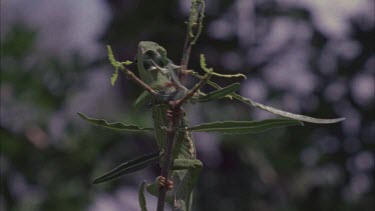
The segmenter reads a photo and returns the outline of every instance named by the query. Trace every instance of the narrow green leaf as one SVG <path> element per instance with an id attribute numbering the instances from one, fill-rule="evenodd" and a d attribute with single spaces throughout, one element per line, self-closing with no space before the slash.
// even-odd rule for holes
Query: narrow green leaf
<path id="1" fill-rule="evenodd" d="M 241 96 L 237 94 L 233 93 L 232 97 L 248 105 L 253 106 L 272 113 L 285 117 L 301 121 L 313 123 L 322 124 L 330 124 L 339 122 L 345 120 L 345 118 L 325 119 L 323 119 L 315 118 L 303 115 L 295 114 L 278 109 L 268 106 L 262 104 Z"/>
<path id="2" fill-rule="evenodd" d="M 118 65 L 116 60 L 113 54 L 113 52 L 110 46 L 108 45 L 107 44 L 108 57 L 112 65 L 113 65 L 116 69 Z"/>
<path id="3" fill-rule="evenodd" d="M 113 54 L 113 52 L 110 46 L 108 45 L 107 44 L 108 58 L 109 60 L 112 65 L 114 66 L 115 70 L 110 79 L 112 87 L 115 83 L 118 77 L 118 63 L 115 58 Z"/>
<path id="4" fill-rule="evenodd" d="M 147 102 L 151 102 L 151 97 L 152 97 L 150 93 L 147 91 L 143 91 L 138 97 L 134 103 L 133 102 L 133 106 L 137 109 L 138 109 L 146 105 Z"/>
<path id="5" fill-rule="evenodd" d="M 115 130 L 126 131 L 134 131 L 132 132 L 139 131 L 151 131 L 154 129 L 152 128 L 143 128 L 136 125 L 131 124 L 127 125 L 119 122 L 112 123 L 108 123 L 107 121 L 102 119 L 98 119 L 90 118 L 81 113 L 77 113 L 81 118 L 95 125 L 101 126 L 107 128 Z"/>
<path id="6" fill-rule="evenodd" d="M 212 73 L 213 71 L 213 69 L 211 68 L 207 68 L 206 61 L 204 54 L 201 54 L 200 57 L 200 65 L 203 70 L 207 73 Z"/>
<path id="7" fill-rule="evenodd" d="M 140 205 L 141 211 L 147 211 L 146 201 L 144 193 L 145 186 L 146 182 L 144 181 L 142 181 L 142 183 L 140 185 L 138 193 L 139 205 Z"/>
<path id="8" fill-rule="evenodd" d="M 281 116 L 301 121 L 319 124 L 330 124 L 339 122 L 345 120 L 345 118 L 325 119 L 316 118 L 303 115 L 295 114 L 278 109 L 268 106 L 262 104 L 254 101 L 250 99 L 243 97 L 242 96 L 235 93 L 230 94 L 230 96 L 237 100 L 238 100 L 248 105 L 253 106 L 258 108 L 275 114 Z M 207 81 L 207 84 L 217 89 L 221 89 L 221 87 L 217 84 L 216 83 L 211 81 Z M 193 71 L 189 71 L 189 73 L 198 78 L 202 78 L 204 76 L 199 75 L 197 72 Z"/>
<path id="9" fill-rule="evenodd" d="M 134 62 L 127 60 L 125 62 L 121 62 L 121 64 L 128 65 L 132 64 Z"/>
<path id="10" fill-rule="evenodd" d="M 230 121 L 216 122 L 206 123 L 192 127 L 186 129 L 193 132 L 219 132 L 229 134 L 235 134 L 256 133 L 260 133 L 272 128 L 302 125 L 304 124 L 300 121 L 288 119 L 267 119 L 269 120 L 257 121 Z"/>
<path id="11" fill-rule="evenodd" d="M 200 65 L 203 70 L 207 73 L 209 73 L 209 71 L 212 75 L 220 77 L 228 78 L 241 77 L 245 79 L 248 78 L 243 74 L 239 73 L 235 74 L 221 74 L 214 72 L 212 68 L 207 68 L 206 60 L 204 54 L 201 54 L 200 61 Z"/>
<path id="12" fill-rule="evenodd" d="M 199 96 L 198 102 L 206 102 L 210 101 L 224 97 L 229 94 L 230 94 L 235 91 L 239 89 L 240 87 L 240 83 L 235 83 L 220 89 L 219 89 L 215 91 L 211 92 L 204 96 L 200 97 Z"/>
<path id="13" fill-rule="evenodd" d="M 232 78 L 241 77 L 245 79 L 247 79 L 246 75 L 240 73 L 234 74 L 221 74 L 214 72 L 211 74 L 218 77 L 228 78 Z"/>
<path id="14" fill-rule="evenodd" d="M 153 165 L 159 162 L 159 158 L 161 157 L 161 153 L 159 152 L 154 152 L 156 153 L 147 154 L 126 162 L 120 165 L 109 172 L 100 177 L 96 178 L 93 182 L 93 184 L 97 184 L 117 179 L 122 176 L 126 174 L 132 173 L 143 169 L 151 165 Z"/>
<path id="15" fill-rule="evenodd" d="M 113 87 L 118 77 L 118 68 L 115 68 L 115 71 L 112 75 L 110 81 L 111 79 L 111 84 Z"/>

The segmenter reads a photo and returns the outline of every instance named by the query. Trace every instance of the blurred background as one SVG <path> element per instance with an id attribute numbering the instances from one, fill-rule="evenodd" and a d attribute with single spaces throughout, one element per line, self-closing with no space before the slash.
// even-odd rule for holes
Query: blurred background
<path id="1" fill-rule="evenodd" d="M 194 46 L 189 67 L 198 70 L 199 54 L 204 52 L 209 66 L 222 73 L 243 73 L 249 77 L 242 84 L 239 94 L 265 104 L 289 111 L 321 118 L 346 117 L 344 122 L 332 125 L 307 124 L 303 127 L 279 129 L 256 135 L 228 136 L 205 133 L 194 134 L 199 158 L 205 164 L 195 192 L 194 210 L 240 211 L 255 210 L 264 211 L 375 210 L 374 190 L 375 142 L 374 76 L 375 72 L 374 35 L 374 2 L 370 0 L 315 0 L 265 0 L 261 1 L 241 0 L 206 0 L 207 5 L 204 31 L 198 43 Z M 158 167 L 149 168 L 104 185 L 91 185 L 92 179 L 125 161 L 145 153 L 154 152 L 157 148 L 152 134 L 114 132 L 90 125 L 77 117 L 77 111 L 93 117 L 151 126 L 152 122 L 148 108 L 134 110 L 132 103 L 142 90 L 122 74 L 114 88 L 109 83 L 113 70 L 107 60 L 105 45 L 110 44 L 119 60 L 134 59 L 138 41 L 152 40 L 165 47 L 171 60 L 179 63 L 185 36 L 185 25 L 190 5 L 190 0 L 138 1 L 116 0 L 33 0 L 1 0 L 1 7 L 1 181 L 0 210 L 23 211 L 77 210 L 102 211 L 139 210 L 137 199 L 138 184 L 143 180 L 153 181 L 159 173 Z M 270 114 L 234 101 L 225 100 L 202 104 L 185 106 L 192 124 L 218 120 L 257 120 L 275 117 Z M 156 201 L 154 197 L 147 195 L 149 209 L 154 210 Z M 227 81 L 216 79 L 219 84 L 226 85 L 237 80 Z"/>

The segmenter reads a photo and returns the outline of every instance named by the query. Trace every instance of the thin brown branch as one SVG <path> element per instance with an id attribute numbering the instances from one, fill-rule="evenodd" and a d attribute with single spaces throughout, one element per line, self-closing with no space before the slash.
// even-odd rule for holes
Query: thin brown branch
<path id="1" fill-rule="evenodd" d="M 200 88 L 205 84 L 206 84 L 209 79 L 211 78 L 212 74 L 212 72 L 208 72 L 202 77 L 198 84 L 195 85 L 188 93 L 185 97 L 177 101 L 175 101 L 175 107 L 181 107 L 182 105 L 183 104 L 192 97 L 193 97 L 195 93 L 197 93 Z"/>
<path id="2" fill-rule="evenodd" d="M 186 74 L 187 66 L 189 62 L 190 55 L 192 46 L 190 36 L 187 34 L 184 45 L 182 57 L 180 65 L 181 66 L 181 70 L 180 75 L 179 74 L 180 79 L 184 79 L 183 78 Z"/>
<path id="3" fill-rule="evenodd" d="M 131 80 L 132 80 L 149 92 L 153 95 L 156 96 L 158 95 L 158 93 L 148 85 L 145 83 L 139 78 L 131 71 L 125 68 L 121 69 Z"/>
<path id="4" fill-rule="evenodd" d="M 176 140 L 176 128 L 178 125 L 180 121 L 181 116 L 180 113 L 180 108 L 175 107 L 171 106 L 172 115 L 172 119 L 168 121 L 167 136 L 167 145 L 165 161 L 164 165 L 162 167 L 161 172 L 161 176 L 167 179 L 168 180 L 170 180 L 170 175 L 173 164 L 173 150 Z M 159 189 L 159 194 L 157 207 L 157 211 L 164 211 L 167 190 L 165 186 Z"/>

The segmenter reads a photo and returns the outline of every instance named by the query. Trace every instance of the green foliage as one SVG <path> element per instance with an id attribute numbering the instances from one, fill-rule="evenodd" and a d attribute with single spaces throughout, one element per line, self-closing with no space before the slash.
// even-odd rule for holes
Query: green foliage
<path id="1" fill-rule="evenodd" d="M 77 113 L 79 117 L 80 117 L 86 121 L 87 121 L 95 125 L 107 128 L 114 130 L 124 131 L 131 132 L 147 131 L 151 131 L 154 129 L 152 128 L 144 128 L 136 125 L 130 124 L 127 125 L 119 122 L 112 123 L 108 123 L 106 120 L 100 119 L 90 118 L 81 113 Z"/>
<path id="2" fill-rule="evenodd" d="M 140 79 L 123 65 L 132 64 L 128 62 L 120 62 L 116 60 L 110 47 L 107 46 L 109 60 L 116 70 L 110 79 L 113 86 L 118 77 L 118 69 L 123 70 L 133 80 L 143 87 L 148 93 L 142 93 L 135 102 L 135 106 L 141 106 L 151 97 L 152 115 L 155 127 L 155 135 L 159 148 L 165 155 L 154 154 L 140 157 L 123 164 L 93 181 L 96 184 L 116 179 L 126 174 L 140 170 L 159 161 L 161 169 L 161 178 L 166 181 L 173 179 L 175 183 L 173 200 L 167 199 L 165 187 L 158 188 L 160 193 L 153 191 L 149 192 L 158 198 L 157 211 L 163 211 L 166 200 L 173 206 L 173 210 L 179 210 L 188 211 L 192 202 L 191 194 L 199 175 L 202 164 L 196 157 L 196 153 L 190 132 L 218 132 L 226 134 L 237 134 L 260 133 L 273 128 L 302 125 L 302 121 L 327 124 L 342 121 L 344 118 L 332 119 L 320 119 L 294 114 L 263 105 L 234 93 L 241 86 L 238 82 L 223 88 L 210 80 L 212 76 L 226 78 L 241 77 L 247 79 L 244 74 L 223 74 L 215 73 L 213 68 L 208 68 L 203 53 L 200 58 L 200 67 L 206 73 L 202 76 L 192 70 L 186 72 L 200 78 L 199 82 L 190 90 L 182 85 L 179 77 L 187 64 L 191 48 L 201 33 L 204 9 L 204 0 L 193 1 L 188 24 L 187 39 L 185 43 L 181 66 L 175 65 L 166 55 L 166 50 L 155 42 L 143 41 L 139 43 L 136 57 Z M 260 121 L 229 121 L 204 123 L 198 126 L 188 127 L 186 114 L 178 114 L 181 105 L 186 102 L 206 102 L 225 97 L 238 100 L 248 105 L 257 107 L 264 110 L 290 119 L 271 119 Z M 81 118 L 94 124 L 116 130 L 133 131 L 145 131 L 152 130 L 152 128 L 144 128 L 134 125 L 125 125 L 121 123 L 108 123 L 107 121 L 89 118 L 78 112 Z M 139 192 L 139 203 L 142 210 L 146 210 L 146 202 L 143 194 L 144 184 L 142 183 Z M 206 83 L 218 90 L 205 94 L 199 91 Z M 146 185 L 155 187 L 155 183 Z"/>
<path id="3" fill-rule="evenodd" d="M 205 4 L 204 0 L 192 0 L 192 4 L 191 6 L 189 18 L 187 24 L 187 33 L 191 40 L 190 45 L 194 45 L 198 39 L 202 31 L 203 25 L 203 21 L 205 9 Z"/>
<path id="4" fill-rule="evenodd" d="M 234 92 L 240 88 L 240 83 L 235 83 L 220 89 L 219 89 L 215 91 L 209 93 L 203 96 L 199 97 L 197 101 L 200 102 L 206 102 L 218 99 L 225 97 L 233 92 Z"/>
<path id="5" fill-rule="evenodd" d="M 229 96 L 247 105 L 258 108 L 277 115 L 284 117 L 301 121 L 319 124 L 331 124 L 339 122 L 345 120 L 345 118 L 325 119 L 315 118 L 303 115 L 295 114 L 285 111 L 268 106 L 262 104 L 252 100 L 244 97 L 235 93 L 230 93 Z M 212 81 L 207 81 L 207 84 L 219 90 L 224 89 L 216 83 Z M 210 69 L 212 68 L 207 68 L 205 62 L 204 57 L 201 57 L 201 67 L 206 71 L 212 70 Z M 194 76 L 200 79 L 204 78 L 196 72 L 192 70 L 188 72 Z"/>
<path id="6" fill-rule="evenodd" d="M 70 117 L 71 109 L 83 108 L 74 100 L 97 100 L 93 95 L 86 95 L 85 90 L 93 90 L 86 85 L 93 81 L 86 76 L 103 65 L 102 58 L 96 58 L 91 65 L 84 64 L 84 59 L 76 53 L 62 59 L 35 51 L 37 31 L 18 25 L 1 39 L 1 87 L 2 91 L 1 141 L 2 194 L 5 210 L 86 210 L 102 199 L 103 188 L 114 197 L 123 186 L 130 191 L 134 187 L 132 175 L 121 183 L 113 183 L 103 187 L 92 187 L 88 182 L 93 175 L 97 175 L 111 164 L 126 160 L 139 153 L 147 153 L 157 145 L 147 136 L 112 132 L 91 127 L 87 130 L 80 130 L 76 123 L 81 119 Z M 352 190 L 358 171 L 346 171 L 347 163 L 356 160 L 356 156 L 373 148 L 370 126 L 374 115 L 373 104 L 357 103 L 353 92 L 346 92 L 336 106 L 353 104 L 351 114 L 360 116 L 359 131 L 350 131 L 350 137 L 340 125 L 326 127 L 310 127 L 275 130 L 251 136 L 225 136 L 211 147 L 219 152 L 214 162 L 205 164 L 205 173 L 201 174 L 197 188 L 199 199 L 194 208 L 201 210 L 340 210 L 372 210 L 373 184 L 365 194 L 354 199 L 344 190 Z M 332 101 L 322 95 L 327 86 L 338 79 L 345 81 L 344 86 L 353 83 L 372 54 L 371 46 L 365 41 L 373 38 L 373 34 L 357 25 L 355 31 L 351 30 L 350 39 L 345 38 L 343 43 L 354 41 L 361 49 L 359 54 L 351 59 L 338 57 L 324 50 L 331 47 L 332 41 L 319 30 L 309 17 L 312 11 L 283 8 L 280 16 L 280 4 L 268 10 L 256 4 L 256 14 L 262 22 L 256 26 L 271 24 L 282 19 L 286 23 L 296 21 L 312 33 L 311 39 L 306 39 L 306 46 L 315 50 L 309 57 L 310 72 L 321 82 L 312 97 L 319 99 L 316 108 L 302 111 L 317 116 L 332 115 L 340 109 L 331 109 Z M 127 4 L 130 9 L 122 7 L 118 1 L 111 1 L 114 17 L 102 39 L 112 44 L 120 54 L 133 59 L 133 52 L 125 51 L 122 47 L 131 48 L 140 37 L 147 37 L 169 47 L 168 52 L 174 60 L 180 53 L 178 43 L 182 43 L 181 16 L 169 17 L 176 9 L 167 1 L 148 8 L 149 1 L 137 1 L 137 9 Z M 243 52 L 252 51 L 251 47 L 237 45 L 237 35 L 222 42 L 208 34 L 199 49 L 215 49 L 214 56 L 209 57 L 216 70 L 224 69 L 221 59 L 226 52 L 235 51 L 244 62 L 246 56 Z M 217 101 L 202 105 L 203 111 L 194 110 L 206 123 L 232 115 L 234 119 L 250 116 L 250 110 L 240 104 Z M 131 104 L 127 101 L 139 92 L 130 82 L 117 96 L 118 101 L 107 103 L 102 107 L 101 102 L 91 103 L 89 109 L 94 108 L 94 112 L 114 111 L 112 105 L 124 109 L 116 116 L 131 121 L 143 121 L 148 112 L 139 113 L 126 110 Z M 330 174 L 327 165 L 339 169 L 337 173 L 346 179 L 338 184 L 327 184 L 314 170 Z M 335 63 L 327 81 L 317 67 L 322 56 Z M 252 79 L 262 79 L 262 68 L 246 62 L 246 66 L 231 67 L 246 74 L 247 68 L 252 68 Z M 322 149 L 326 143 L 319 139 L 323 136 L 338 138 L 338 151 L 328 152 Z M 268 85 L 264 101 L 280 99 L 285 91 Z M 221 9 L 210 13 L 210 21 L 222 18 L 223 9 L 235 6 L 229 1 L 218 1 Z M 265 56 L 269 63 L 273 62 L 290 47 L 285 45 L 270 56 Z M 260 105 L 233 93 L 228 93 L 232 98 L 252 107 Z M 33 142 L 34 135 L 47 134 L 43 142 Z M 312 153 L 314 160 L 306 166 L 304 156 Z M 290 11 L 302 13 L 304 17 L 290 18 Z M 199 64 L 199 55 L 192 52 L 192 63 Z M 212 118 L 205 114 L 208 109 L 217 114 Z M 23 189 L 13 188 L 15 183 L 21 182 Z M 56 136 L 56 122 L 58 123 L 61 136 Z M 258 39 L 256 45 L 265 45 Z M 204 157 L 210 159 L 209 151 Z M 366 170 L 359 175 L 368 175 Z M 122 86 L 112 89 L 119 91 Z M 269 33 L 270 27 L 263 32 Z M 210 86 L 215 82 L 207 81 Z M 341 195 L 351 199 L 346 200 Z"/>
<path id="7" fill-rule="evenodd" d="M 116 179 L 126 174 L 141 170 L 154 163 L 161 162 L 162 172 L 172 172 L 172 178 L 182 178 L 182 181 L 177 181 L 178 185 L 174 191 L 182 193 L 176 198 L 178 206 L 173 203 L 174 209 L 189 210 L 188 204 L 191 204 L 191 200 L 190 195 L 195 184 L 202 165 L 200 161 L 195 158 L 195 152 L 189 132 L 218 132 L 226 134 L 237 134 L 260 133 L 273 128 L 301 125 L 303 125 L 302 121 L 317 123 L 333 123 L 344 120 L 343 118 L 335 119 L 320 119 L 294 114 L 263 105 L 233 93 L 239 88 L 240 84 L 236 83 L 223 88 L 210 80 L 212 75 L 225 78 L 240 77 L 245 77 L 241 74 L 229 75 L 215 73 L 213 69 L 207 67 L 204 56 L 202 54 L 200 61 L 201 68 L 205 71 L 205 75 L 201 76 L 192 70 L 187 72 L 201 79 L 191 90 L 187 90 L 180 82 L 176 75 L 179 75 L 180 67 L 174 65 L 172 61 L 166 57 L 165 49 L 154 42 L 146 41 L 141 41 L 136 58 L 138 62 L 138 69 L 141 79 L 137 78 L 130 70 L 126 69 L 123 65 L 131 64 L 128 62 L 120 62 L 116 60 L 110 47 L 108 45 L 108 56 L 111 63 L 115 68 L 115 74 L 111 77 L 112 85 L 117 77 L 118 69 L 126 70 L 126 74 L 131 76 L 133 80 L 145 88 L 150 94 L 142 93 L 135 103 L 138 106 L 144 103 L 151 95 L 152 98 L 153 116 L 157 141 L 160 151 L 165 152 L 165 156 L 163 159 L 158 153 L 139 157 L 123 164 L 93 181 L 96 184 Z M 197 126 L 190 127 L 184 123 L 187 119 L 176 114 L 172 115 L 170 120 L 165 121 L 167 109 L 180 110 L 180 106 L 198 93 L 200 88 L 207 83 L 217 89 L 217 90 L 197 98 L 199 99 L 191 102 L 207 102 L 229 96 L 246 104 L 260 108 L 269 112 L 290 118 L 288 119 L 271 119 L 260 121 L 230 121 L 205 123 Z M 109 123 L 104 120 L 89 118 L 81 113 L 77 113 L 81 118 L 93 124 L 116 130 L 129 131 L 149 131 L 153 128 L 145 128 L 135 125 L 126 125 L 122 123 Z M 169 86 L 165 86 L 165 84 L 177 84 L 175 86 L 184 91 L 185 95 L 180 97 L 175 102 L 173 98 L 160 98 L 160 92 L 165 93 L 164 96 L 170 97 L 176 92 L 181 92 L 176 88 L 171 90 Z M 165 190 L 161 187 L 159 194 L 151 193 L 159 197 L 158 206 L 158 211 L 164 210 L 164 203 L 166 200 Z M 146 209 L 143 195 L 139 194 L 139 202 L 142 209 Z M 167 62 L 166 64 L 157 64 L 156 58 Z M 180 149 L 184 149 L 188 151 L 193 152 L 192 155 L 186 154 Z M 168 180 L 168 174 L 162 173 L 161 177 Z M 148 184 L 153 187 L 156 184 Z M 142 185 L 139 191 L 143 191 Z M 173 159 L 177 160 L 173 164 Z M 174 135 L 180 133 L 183 135 Z M 160 66 L 163 65 L 167 68 Z"/>
<path id="8" fill-rule="evenodd" d="M 200 125 L 187 128 L 186 130 L 193 132 L 218 132 L 228 134 L 237 134 L 256 133 L 260 133 L 270 129 L 281 127 L 294 126 L 300 126 L 304 124 L 300 121 L 288 119 L 269 119 L 262 121 L 229 121 L 217 122 L 205 123 Z"/>
<path id="9" fill-rule="evenodd" d="M 200 57 L 200 67 L 207 73 L 212 72 L 212 75 L 225 78 L 228 78 L 241 77 L 245 79 L 248 78 L 245 75 L 240 73 L 236 74 L 221 74 L 214 72 L 212 68 L 208 68 L 206 62 L 204 54 L 201 54 Z M 192 72 L 194 71 L 190 71 L 190 73 Z"/>
<path id="10" fill-rule="evenodd" d="M 110 77 L 111 84 L 113 87 L 118 77 L 118 73 L 119 69 L 125 69 L 124 65 L 129 65 L 133 63 L 131 61 L 119 62 L 115 59 L 113 52 L 110 46 L 108 45 L 107 44 L 108 57 L 110 62 L 115 69 L 114 74 L 113 72 L 111 79 Z"/>
<path id="11" fill-rule="evenodd" d="M 1 52 L 1 56 L 10 56 L 16 58 L 21 59 L 25 56 L 31 51 L 34 46 L 34 42 L 36 37 L 36 32 L 33 30 L 27 29 L 24 27 L 20 25 L 16 25 L 6 37 L 2 41 Z"/>
<path id="12" fill-rule="evenodd" d="M 158 152 L 154 152 L 156 153 L 147 154 L 134 159 L 126 162 L 120 165 L 104 175 L 97 178 L 93 181 L 93 184 L 97 184 L 114 180 L 119 178 L 126 174 L 132 173 L 143 169 L 151 165 L 158 163 L 162 153 Z"/>

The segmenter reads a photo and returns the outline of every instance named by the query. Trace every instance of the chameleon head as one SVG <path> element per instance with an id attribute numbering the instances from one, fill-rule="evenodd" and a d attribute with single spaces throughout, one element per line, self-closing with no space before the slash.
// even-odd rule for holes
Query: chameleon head
<path id="1" fill-rule="evenodd" d="M 157 77 L 156 76 L 161 73 L 160 72 L 160 68 L 164 68 L 168 63 L 167 53 L 165 49 L 156 43 L 155 42 L 147 41 L 141 41 L 138 45 L 137 55 L 136 56 L 136 60 L 138 67 L 139 74 L 142 80 L 149 84 L 149 85 L 155 81 Z"/>
<path id="2" fill-rule="evenodd" d="M 180 83 L 176 72 L 179 71 L 179 66 L 174 65 L 172 61 L 167 58 L 167 54 L 166 50 L 155 42 L 147 41 L 141 41 L 138 46 L 138 50 L 136 58 L 138 66 L 138 69 L 141 80 L 148 84 L 152 88 L 156 91 L 162 96 L 161 99 L 163 101 L 167 101 L 173 98 L 174 100 L 176 96 L 183 95 L 187 89 Z"/>
<path id="3" fill-rule="evenodd" d="M 141 41 L 138 46 L 137 59 L 139 69 L 151 70 L 149 69 L 155 66 L 155 64 L 160 67 L 164 67 L 168 62 L 167 53 L 165 49 L 156 43 L 155 42 L 147 41 Z M 143 67 L 140 68 L 139 64 Z"/>

